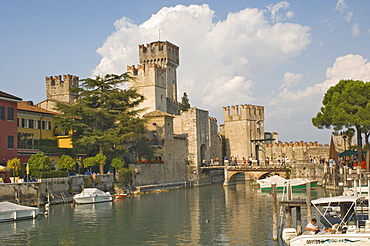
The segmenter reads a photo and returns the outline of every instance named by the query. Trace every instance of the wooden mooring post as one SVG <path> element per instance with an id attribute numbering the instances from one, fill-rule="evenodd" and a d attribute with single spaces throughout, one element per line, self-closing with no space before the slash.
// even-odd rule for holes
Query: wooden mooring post
<path id="1" fill-rule="evenodd" d="M 277 200 L 277 196 L 276 183 L 272 183 L 272 192 L 273 206 L 272 210 L 273 214 L 273 240 L 278 240 L 278 211 Z"/>
<path id="2" fill-rule="evenodd" d="M 296 221 L 297 233 L 298 235 L 302 234 L 302 227 L 301 212 L 301 208 L 302 207 L 298 206 L 296 208 Z"/>
<path id="3" fill-rule="evenodd" d="M 292 209 L 295 208 L 296 214 L 296 227 L 297 233 L 298 235 L 302 234 L 302 207 L 307 209 L 307 221 L 311 221 L 312 214 L 311 209 L 311 183 L 307 181 L 306 186 L 306 199 L 292 199 L 292 196 L 288 194 L 287 199 L 286 201 L 280 201 L 279 203 L 280 205 L 285 207 L 285 226 L 286 228 L 290 228 L 293 226 Z M 289 193 L 290 188 L 288 184 L 287 192 Z M 276 193 L 272 193 L 273 197 L 276 196 Z M 275 226 L 274 228 L 274 234 L 275 232 Z M 275 211 L 274 214 L 275 216 Z"/>
<path id="4" fill-rule="evenodd" d="M 312 218 L 311 203 L 311 186 L 310 182 L 307 182 L 306 185 L 306 199 L 307 215 L 307 223 L 309 223 L 310 222 Z"/>

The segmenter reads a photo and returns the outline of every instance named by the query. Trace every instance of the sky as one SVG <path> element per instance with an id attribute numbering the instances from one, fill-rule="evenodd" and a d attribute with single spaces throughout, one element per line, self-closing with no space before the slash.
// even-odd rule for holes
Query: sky
<path id="1" fill-rule="evenodd" d="M 0 0 L 0 90 L 36 103 L 46 100 L 45 77 L 70 74 L 83 78 L 110 73 L 121 74 L 127 71 L 127 65 L 139 64 L 138 45 L 161 40 L 171 42 L 180 47 L 180 65 L 177 70 L 178 78 L 178 102 L 185 91 L 188 95 L 191 105 L 209 111 L 210 116 L 217 118 L 219 124 L 223 124 L 223 107 L 227 106 L 248 104 L 265 106 L 265 132 L 278 132 L 280 142 L 299 141 L 329 143 L 332 130 L 321 130 L 314 127 L 310 121 L 319 112 L 325 92 L 342 79 L 370 81 L 370 0 L 312 0 L 308 1 L 234 0 L 189 1 L 153 0 L 140 1 L 110 0 L 102 1 L 94 0 L 66 1 L 42 0 Z"/>

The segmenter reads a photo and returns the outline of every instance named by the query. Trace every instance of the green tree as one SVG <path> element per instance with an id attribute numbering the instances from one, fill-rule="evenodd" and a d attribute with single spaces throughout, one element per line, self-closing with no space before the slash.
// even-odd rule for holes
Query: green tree
<path id="1" fill-rule="evenodd" d="M 38 153 L 31 155 L 30 159 L 28 161 L 30 171 L 32 174 L 32 172 L 46 171 L 50 170 L 52 165 L 51 159 L 42 152 L 38 152 Z"/>
<path id="2" fill-rule="evenodd" d="M 6 168 L 9 169 L 13 170 L 13 177 L 15 177 L 15 173 L 19 173 L 17 172 L 19 171 L 21 167 L 21 163 L 20 159 L 16 158 L 12 158 L 14 159 L 9 159 L 7 162 Z"/>
<path id="3" fill-rule="evenodd" d="M 328 89 L 324 96 L 323 103 L 323 107 L 321 107 L 320 111 L 312 121 L 313 125 L 320 129 L 327 128 L 332 128 L 337 131 L 346 128 L 346 129 L 353 128 L 356 130 L 356 134 L 358 150 L 358 160 L 362 162 L 362 133 L 368 134 L 370 123 L 370 84 L 362 81 L 346 80 L 342 80 L 337 84 Z"/>
<path id="4" fill-rule="evenodd" d="M 118 172 L 119 176 L 118 181 L 121 187 L 130 189 L 132 187 L 134 175 L 133 171 L 130 169 L 124 168 L 120 168 Z"/>
<path id="5" fill-rule="evenodd" d="M 98 153 L 93 157 L 89 157 L 85 159 L 84 158 L 83 164 L 85 168 L 88 168 L 92 166 L 99 166 L 100 170 L 100 174 L 102 174 L 104 173 L 103 168 L 106 162 L 107 157 L 100 153 Z"/>
<path id="6" fill-rule="evenodd" d="M 72 157 L 66 155 L 62 155 L 57 164 L 59 169 L 67 169 L 67 171 L 70 169 L 74 169 L 76 164 Z"/>
<path id="7" fill-rule="evenodd" d="M 135 109 L 144 100 L 143 96 L 137 93 L 135 89 L 123 90 L 119 87 L 133 78 L 127 73 L 120 75 L 109 74 L 102 77 L 88 78 L 83 80 L 81 87 L 70 90 L 79 94 L 76 102 L 72 104 L 61 103 L 57 103 L 56 109 L 61 113 L 56 122 L 62 131 L 71 132 L 72 142 L 74 147 L 79 147 L 84 146 L 88 155 L 93 155 L 100 153 L 106 156 L 114 156 L 128 152 L 128 143 L 141 136 L 145 128 L 145 119 L 138 117 L 139 110 Z"/>
<path id="8" fill-rule="evenodd" d="M 104 170 L 103 168 L 106 163 L 106 161 L 107 157 L 100 153 L 98 153 L 94 158 L 96 164 L 99 166 L 100 174 L 104 174 Z"/>
<path id="9" fill-rule="evenodd" d="M 89 157 L 83 160 L 83 164 L 84 168 L 90 168 L 90 167 L 95 165 L 95 158 L 93 157 Z"/>
<path id="10" fill-rule="evenodd" d="M 142 137 L 140 138 L 138 138 L 131 142 L 131 145 L 129 149 L 131 153 L 133 153 L 135 157 L 136 155 L 137 160 L 145 159 L 150 160 L 152 160 L 154 157 L 154 151 L 150 144 L 150 143 L 146 138 Z"/>
<path id="11" fill-rule="evenodd" d="M 123 159 L 119 157 L 116 157 L 112 159 L 111 164 L 112 167 L 115 168 L 115 172 L 117 172 L 118 169 L 123 168 L 125 163 Z"/>
<path id="12" fill-rule="evenodd" d="M 184 92 L 184 93 L 181 100 L 180 110 L 185 111 L 187 111 L 190 107 L 190 105 L 188 96 L 186 92 Z"/>

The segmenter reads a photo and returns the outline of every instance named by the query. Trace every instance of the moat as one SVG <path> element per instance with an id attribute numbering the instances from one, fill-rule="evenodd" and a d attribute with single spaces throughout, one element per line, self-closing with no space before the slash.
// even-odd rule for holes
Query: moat
<path id="1" fill-rule="evenodd" d="M 239 183 L 235 185 L 225 187 L 219 184 L 131 196 L 108 203 L 81 205 L 62 204 L 50 206 L 48 216 L 41 215 L 38 219 L 6 223 L 0 224 L 0 240 L 7 245 L 257 245 L 280 245 L 272 240 L 272 210 L 271 197 L 269 193 L 262 193 L 249 184 Z M 319 196 L 317 192 L 313 192 L 313 197 Z M 302 193 L 294 196 L 305 196 Z"/>

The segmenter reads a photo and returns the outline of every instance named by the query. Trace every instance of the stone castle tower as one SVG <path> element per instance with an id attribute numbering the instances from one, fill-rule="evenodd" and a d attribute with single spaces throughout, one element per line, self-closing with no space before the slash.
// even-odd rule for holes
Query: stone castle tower
<path id="1" fill-rule="evenodd" d="M 54 76 L 46 77 L 46 86 L 47 100 L 64 102 L 69 103 L 70 103 L 74 102 L 78 94 L 70 92 L 70 89 L 78 87 L 79 79 L 79 77 L 71 75 L 67 74 L 69 75 L 63 75 L 63 81 L 61 75 L 57 76 Z"/>
<path id="2" fill-rule="evenodd" d="M 257 160 L 264 161 L 265 156 L 264 151 L 264 107 L 252 105 L 241 105 L 240 108 L 237 104 L 236 106 L 231 106 L 231 113 L 230 110 L 230 106 L 224 107 L 224 124 L 220 126 L 221 133 L 225 139 L 225 153 L 227 157 L 236 157 L 240 161 L 243 157 L 247 158 L 251 157 Z"/>
<path id="3" fill-rule="evenodd" d="M 46 89 L 47 99 L 37 104 L 40 107 L 51 111 L 55 111 L 56 102 L 72 103 L 77 99 L 77 94 L 70 91 L 71 88 L 77 88 L 79 85 L 79 77 L 67 74 L 69 75 L 63 75 L 63 80 L 61 75 L 55 76 L 46 77 Z"/>
<path id="4" fill-rule="evenodd" d="M 158 110 L 171 114 L 179 114 L 179 105 L 177 101 L 177 77 L 176 70 L 179 65 L 179 47 L 167 41 L 158 41 L 145 45 L 139 45 L 139 53 L 140 63 L 137 67 L 133 66 L 127 66 L 127 71 L 131 73 L 137 79 L 134 81 L 129 81 L 129 88 L 136 88 L 138 92 L 146 97 L 146 100 L 142 103 L 141 108 L 146 108 L 146 112 Z"/>

